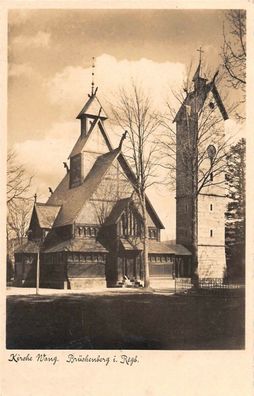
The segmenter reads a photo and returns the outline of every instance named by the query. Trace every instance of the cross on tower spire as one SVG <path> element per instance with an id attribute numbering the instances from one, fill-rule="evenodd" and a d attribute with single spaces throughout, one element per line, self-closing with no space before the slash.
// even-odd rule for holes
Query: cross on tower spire
<path id="1" fill-rule="evenodd" d="M 199 63 L 201 64 L 202 57 L 202 53 L 204 53 L 204 50 L 203 52 L 202 47 L 200 47 L 200 48 L 196 50 L 200 53 L 199 58 Z"/>
<path id="2" fill-rule="evenodd" d="M 94 76 L 95 72 L 94 74 L 95 66 L 95 61 L 94 63 L 95 58 L 93 56 L 92 58 L 92 75 L 91 90 L 91 94 L 93 97 L 94 93 Z"/>
<path id="3" fill-rule="evenodd" d="M 201 73 L 201 67 L 202 57 L 202 53 L 204 53 L 204 49 L 203 51 L 201 46 L 200 48 L 195 51 L 198 51 L 199 53 L 199 73 Z"/>

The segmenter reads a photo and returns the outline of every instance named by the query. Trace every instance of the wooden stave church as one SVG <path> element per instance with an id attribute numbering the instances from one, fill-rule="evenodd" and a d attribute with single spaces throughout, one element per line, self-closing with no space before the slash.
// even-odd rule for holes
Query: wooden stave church
<path id="1" fill-rule="evenodd" d="M 117 287 L 122 285 L 125 275 L 136 285 L 142 285 L 143 277 L 143 269 L 141 263 L 142 246 L 140 238 L 142 222 L 135 194 L 135 177 L 121 150 L 121 145 L 114 150 L 104 126 L 107 117 L 95 92 L 90 95 L 88 100 L 77 117 L 81 123 L 81 133 L 69 156 L 70 168 L 65 162 L 66 174 L 46 203 L 39 203 L 35 201 L 28 232 L 28 241 L 15 251 L 15 285 L 31 287 L 36 284 L 36 262 L 40 259 L 40 287 L 71 289 L 81 289 L 103 287 Z M 170 245 L 160 241 L 160 230 L 165 228 L 147 196 L 146 199 L 149 235 L 148 248 L 151 286 L 167 285 L 175 277 L 191 278 L 191 254 L 182 244 Z"/>

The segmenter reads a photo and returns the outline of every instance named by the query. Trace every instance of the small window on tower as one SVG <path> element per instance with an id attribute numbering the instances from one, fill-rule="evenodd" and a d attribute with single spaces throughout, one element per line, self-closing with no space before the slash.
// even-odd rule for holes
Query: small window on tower
<path id="1" fill-rule="evenodd" d="M 210 204 L 210 211 L 213 211 L 213 206 L 214 205 Z"/>
<path id="2" fill-rule="evenodd" d="M 213 230 L 211 228 L 210 233 L 210 237 L 213 237 Z"/>
<path id="3" fill-rule="evenodd" d="M 215 106 L 213 102 L 210 102 L 209 105 L 210 109 L 212 109 L 213 110 Z"/>

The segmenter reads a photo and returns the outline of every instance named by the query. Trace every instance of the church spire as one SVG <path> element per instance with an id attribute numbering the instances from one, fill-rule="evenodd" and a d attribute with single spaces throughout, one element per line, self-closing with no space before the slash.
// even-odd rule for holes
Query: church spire
<path id="1" fill-rule="evenodd" d="M 103 121 L 107 119 L 107 116 L 101 104 L 96 95 L 97 93 L 98 87 L 94 88 L 95 84 L 94 82 L 95 70 L 95 59 L 93 56 L 92 61 L 91 86 L 91 92 L 92 93 L 88 94 L 88 99 L 76 118 L 81 120 L 81 135 L 86 135 L 89 130 L 92 123 L 96 122 L 98 119 L 103 122 Z"/>
<path id="2" fill-rule="evenodd" d="M 200 77 L 201 64 L 200 62 L 195 73 L 192 80 L 193 82 L 197 81 Z"/>
<path id="3" fill-rule="evenodd" d="M 205 87 L 207 79 L 201 77 L 201 73 L 202 57 L 202 53 L 204 53 L 205 52 L 201 49 L 203 48 L 201 46 L 200 48 L 196 50 L 200 53 L 199 58 L 199 63 L 196 71 L 194 75 L 192 80 L 194 84 L 195 91 L 199 91 L 201 89 Z"/>
<path id="4" fill-rule="evenodd" d="M 202 53 L 204 53 L 204 50 L 203 52 L 202 47 L 196 50 L 200 53 L 199 56 L 199 63 L 196 71 L 193 77 L 193 80 L 191 81 L 195 82 L 198 78 L 201 78 L 201 71 L 202 57 Z"/>

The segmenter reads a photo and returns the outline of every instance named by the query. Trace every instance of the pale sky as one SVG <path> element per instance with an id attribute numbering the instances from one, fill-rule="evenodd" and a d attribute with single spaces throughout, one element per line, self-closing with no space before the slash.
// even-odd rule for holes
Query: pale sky
<path id="1" fill-rule="evenodd" d="M 129 82 L 132 77 L 140 81 L 151 96 L 156 106 L 162 108 L 167 100 L 173 100 L 171 90 L 181 86 L 191 60 L 195 70 L 199 55 L 196 50 L 201 46 L 204 51 L 203 57 L 213 74 L 220 65 L 220 53 L 223 39 L 222 30 L 224 15 L 224 10 L 84 10 L 55 10 L 9 10 L 9 29 L 8 44 L 9 48 L 8 113 L 8 144 L 18 152 L 19 158 L 34 177 L 34 192 L 36 190 L 42 202 L 48 196 L 48 185 L 54 189 L 65 173 L 62 162 L 66 160 L 80 132 L 79 122 L 76 117 L 87 99 L 87 95 L 90 91 L 92 57 L 96 57 L 95 85 L 99 87 L 98 95 L 107 113 L 107 100 L 111 100 L 118 87 Z M 175 235 L 175 206 L 174 195 L 164 187 L 149 192 L 153 204 L 166 228 L 162 238 L 173 239 Z M 113 142 L 117 142 L 109 122 L 106 129 Z M 234 120 L 230 120 L 229 127 L 236 128 Z"/>

